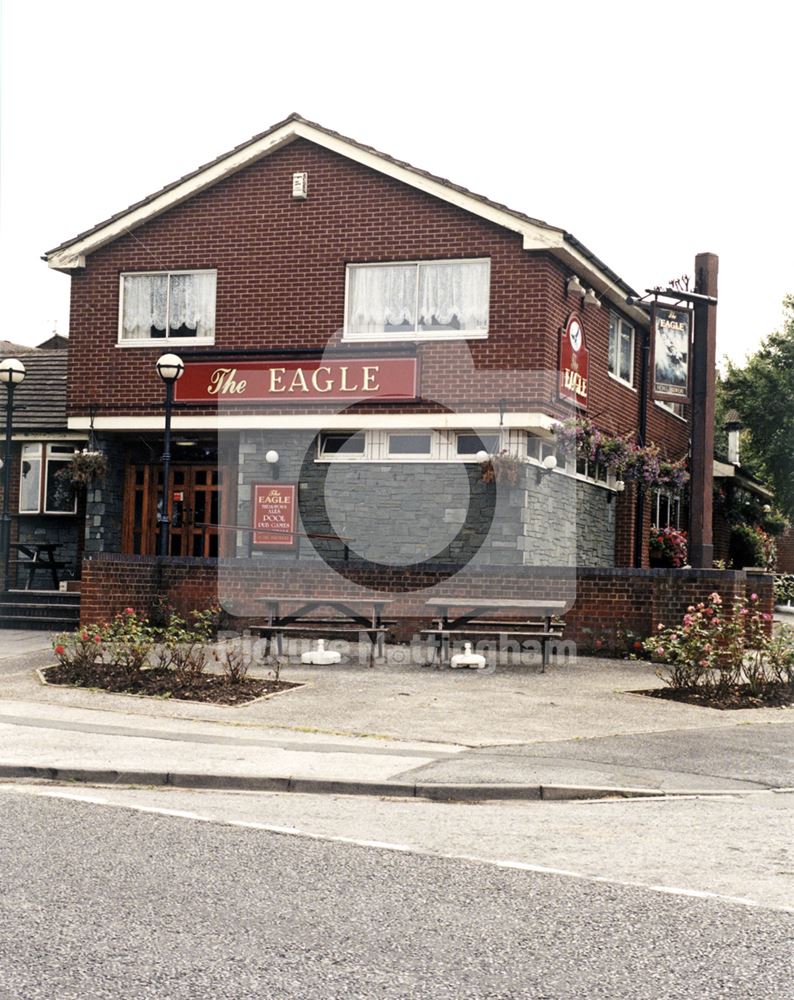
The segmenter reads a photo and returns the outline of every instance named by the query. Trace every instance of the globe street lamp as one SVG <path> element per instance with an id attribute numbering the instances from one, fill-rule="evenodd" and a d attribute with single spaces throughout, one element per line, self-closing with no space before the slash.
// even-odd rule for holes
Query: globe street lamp
<path id="1" fill-rule="evenodd" d="M 24 380 L 26 373 L 25 367 L 18 359 L 10 358 L 0 362 L 0 380 L 5 386 L 7 395 L 6 402 L 6 423 L 5 456 L 3 462 L 3 495 L 2 518 L 0 522 L 0 549 L 2 550 L 3 578 L 4 587 L 8 590 L 9 570 L 10 539 L 11 537 L 9 507 L 12 436 L 13 403 L 15 387 Z"/>
<path id="2" fill-rule="evenodd" d="M 156 370 L 166 387 L 165 408 L 164 449 L 162 457 L 162 469 L 163 485 L 162 501 L 158 515 L 159 525 L 159 556 L 168 556 L 170 517 L 170 492 L 169 481 L 170 473 L 171 415 L 175 382 L 184 374 L 184 363 L 178 355 L 168 353 L 161 356 L 156 363 Z"/>

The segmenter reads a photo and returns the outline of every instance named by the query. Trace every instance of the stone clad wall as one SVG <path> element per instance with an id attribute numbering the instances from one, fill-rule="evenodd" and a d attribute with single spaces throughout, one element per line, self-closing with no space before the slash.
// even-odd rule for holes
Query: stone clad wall
<path id="1" fill-rule="evenodd" d="M 108 459 L 108 474 L 93 484 L 87 493 L 85 555 L 103 552 L 117 552 L 121 550 L 125 471 L 124 447 L 120 441 L 112 437 L 98 438 L 97 447 L 105 453 Z"/>
<path id="2" fill-rule="evenodd" d="M 273 468 L 264 461 L 270 448 L 279 452 L 278 482 L 300 482 L 300 532 L 307 534 L 336 534 L 349 540 L 349 559 L 404 567 L 433 558 L 463 563 L 478 541 L 485 540 L 471 560 L 471 566 L 564 565 L 614 565 L 615 539 L 615 504 L 606 502 L 611 491 L 556 473 L 539 477 L 536 466 L 525 466 L 516 485 L 483 483 L 479 465 L 472 463 L 315 462 L 313 432 L 241 431 L 239 445 L 237 524 L 251 525 L 252 484 L 273 482 Z M 238 532 L 237 557 L 272 561 L 317 560 L 321 551 L 328 558 L 344 557 L 340 543 L 299 537 L 297 551 L 288 553 L 252 547 L 251 532 Z"/>

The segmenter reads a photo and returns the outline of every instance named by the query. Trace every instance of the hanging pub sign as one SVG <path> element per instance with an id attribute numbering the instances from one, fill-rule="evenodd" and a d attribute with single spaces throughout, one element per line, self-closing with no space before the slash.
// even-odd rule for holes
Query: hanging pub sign
<path id="1" fill-rule="evenodd" d="M 416 398 L 418 389 L 417 358 L 382 358 L 307 359 L 285 359 L 261 361 L 216 360 L 212 362 L 186 362 L 183 375 L 175 384 L 174 398 L 176 402 L 231 403 L 257 403 L 350 402 L 366 400 L 383 401 L 410 400 Z"/>
<path id="2" fill-rule="evenodd" d="M 586 408 L 588 399 L 589 360 L 589 352 L 586 345 L 583 323 L 578 313 L 571 313 L 561 333 L 559 360 L 559 398 L 569 401 L 582 408 Z"/>
<path id="3" fill-rule="evenodd" d="M 666 308 L 656 303 L 653 310 L 654 380 L 654 399 L 667 401 L 686 402 L 688 398 L 691 314 L 688 310 Z"/>
<path id="4" fill-rule="evenodd" d="M 294 547 L 296 540 L 296 488 L 294 484 L 274 483 L 270 484 L 254 484 L 253 489 L 253 544 L 257 546 L 278 547 Z"/>

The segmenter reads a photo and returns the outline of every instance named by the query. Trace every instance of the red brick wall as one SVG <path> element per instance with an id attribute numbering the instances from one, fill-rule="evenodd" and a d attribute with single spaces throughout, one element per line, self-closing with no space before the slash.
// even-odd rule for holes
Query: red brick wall
<path id="1" fill-rule="evenodd" d="M 420 345 L 423 397 L 463 409 L 493 407 L 503 398 L 509 409 L 526 409 L 528 405 L 563 413 L 554 403 L 559 330 L 575 303 L 564 292 L 568 272 L 549 254 L 523 251 L 520 236 L 300 139 L 94 253 L 72 281 L 69 393 L 70 414 L 87 414 L 89 403 L 97 403 L 99 415 L 161 411 L 163 389 L 152 368 L 163 347 L 117 348 L 120 273 L 127 270 L 217 268 L 216 349 L 321 349 L 336 340 L 344 318 L 345 266 L 347 262 L 478 256 L 491 258 L 491 330 L 488 340 Z M 590 354 L 591 411 L 608 430 L 627 431 L 637 428 L 637 393 L 606 375 L 609 309 L 589 307 L 583 312 Z M 673 457 L 686 451 L 686 426 L 652 407 L 650 434 Z M 291 176 L 294 171 L 309 172 L 309 198 L 304 202 L 291 200 Z M 406 408 L 381 406 L 379 413 Z M 473 367 L 463 362 L 470 350 Z M 179 347 L 187 359 L 191 348 Z M 376 354 L 383 345 L 369 345 Z"/>
<path id="2" fill-rule="evenodd" d="M 609 647 L 620 633 L 642 638 L 652 635 L 658 623 L 670 624 L 680 620 L 689 604 L 701 601 L 716 590 L 727 603 L 757 593 L 762 611 L 773 612 L 772 575 L 738 571 L 532 568 L 483 568 L 442 581 L 440 572 L 380 571 L 347 568 L 345 579 L 324 564 L 267 563 L 252 561 L 221 562 L 193 559 L 160 561 L 151 557 L 103 555 L 84 562 L 81 607 L 83 624 L 105 619 L 128 606 L 146 612 L 156 594 L 162 594 L 184 614 L 220 599 L 227 610 L 245 620 L 263 616 L 265 608 L 256 598 L 287 595 L 348 597 L 377 595 L 393 599 L 384 615 L 399 622 L 397 633 L 407 639 L 419 624 L 431 617 L 424 603 L 431 596 L 482 598 L 497 593 L 524 599 L 554 599 L 571 601 L 571 608 L 565 615 L 567 637 L 589 650 L 599 638 Z M 425 590 L 398 591 L 407 581 Z"/>

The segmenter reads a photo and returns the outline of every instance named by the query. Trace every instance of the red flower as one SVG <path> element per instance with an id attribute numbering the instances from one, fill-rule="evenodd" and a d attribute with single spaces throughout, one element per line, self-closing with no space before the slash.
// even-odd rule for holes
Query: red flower
<path id="1" fill-rule="evenodd" d="M 638 641 L 634 641 L 633 647 L 636 651 L 642 649 L 642 642 Z"/>
<path id="2" fill-rule="evenodd" d="M 128 607 L 124 609 L 124 613 L 127 615 L 134 615 L 135 613 L 134 609 L 130 607 Z"/>
<path id="3" fill-rule="evenodd" d="M 84 633 L 81 633 L 81 640 L 85 642 L 86 641 L 88 640 L 88 636 L 86 632 L 82 632 Z"/>
<path id="4" fill-rule="evenodd" d="M 93 636 L 93 641 L 98 644 L 102 641 L 100 636 L 98 635 Z"/>
<path id="5" fill-rule="evenodd" d="M 54 647 L 54 651 L 56 655 L 60 656 L 65 653 L 65 647 L 61 644 L 59 644 Z"/>

